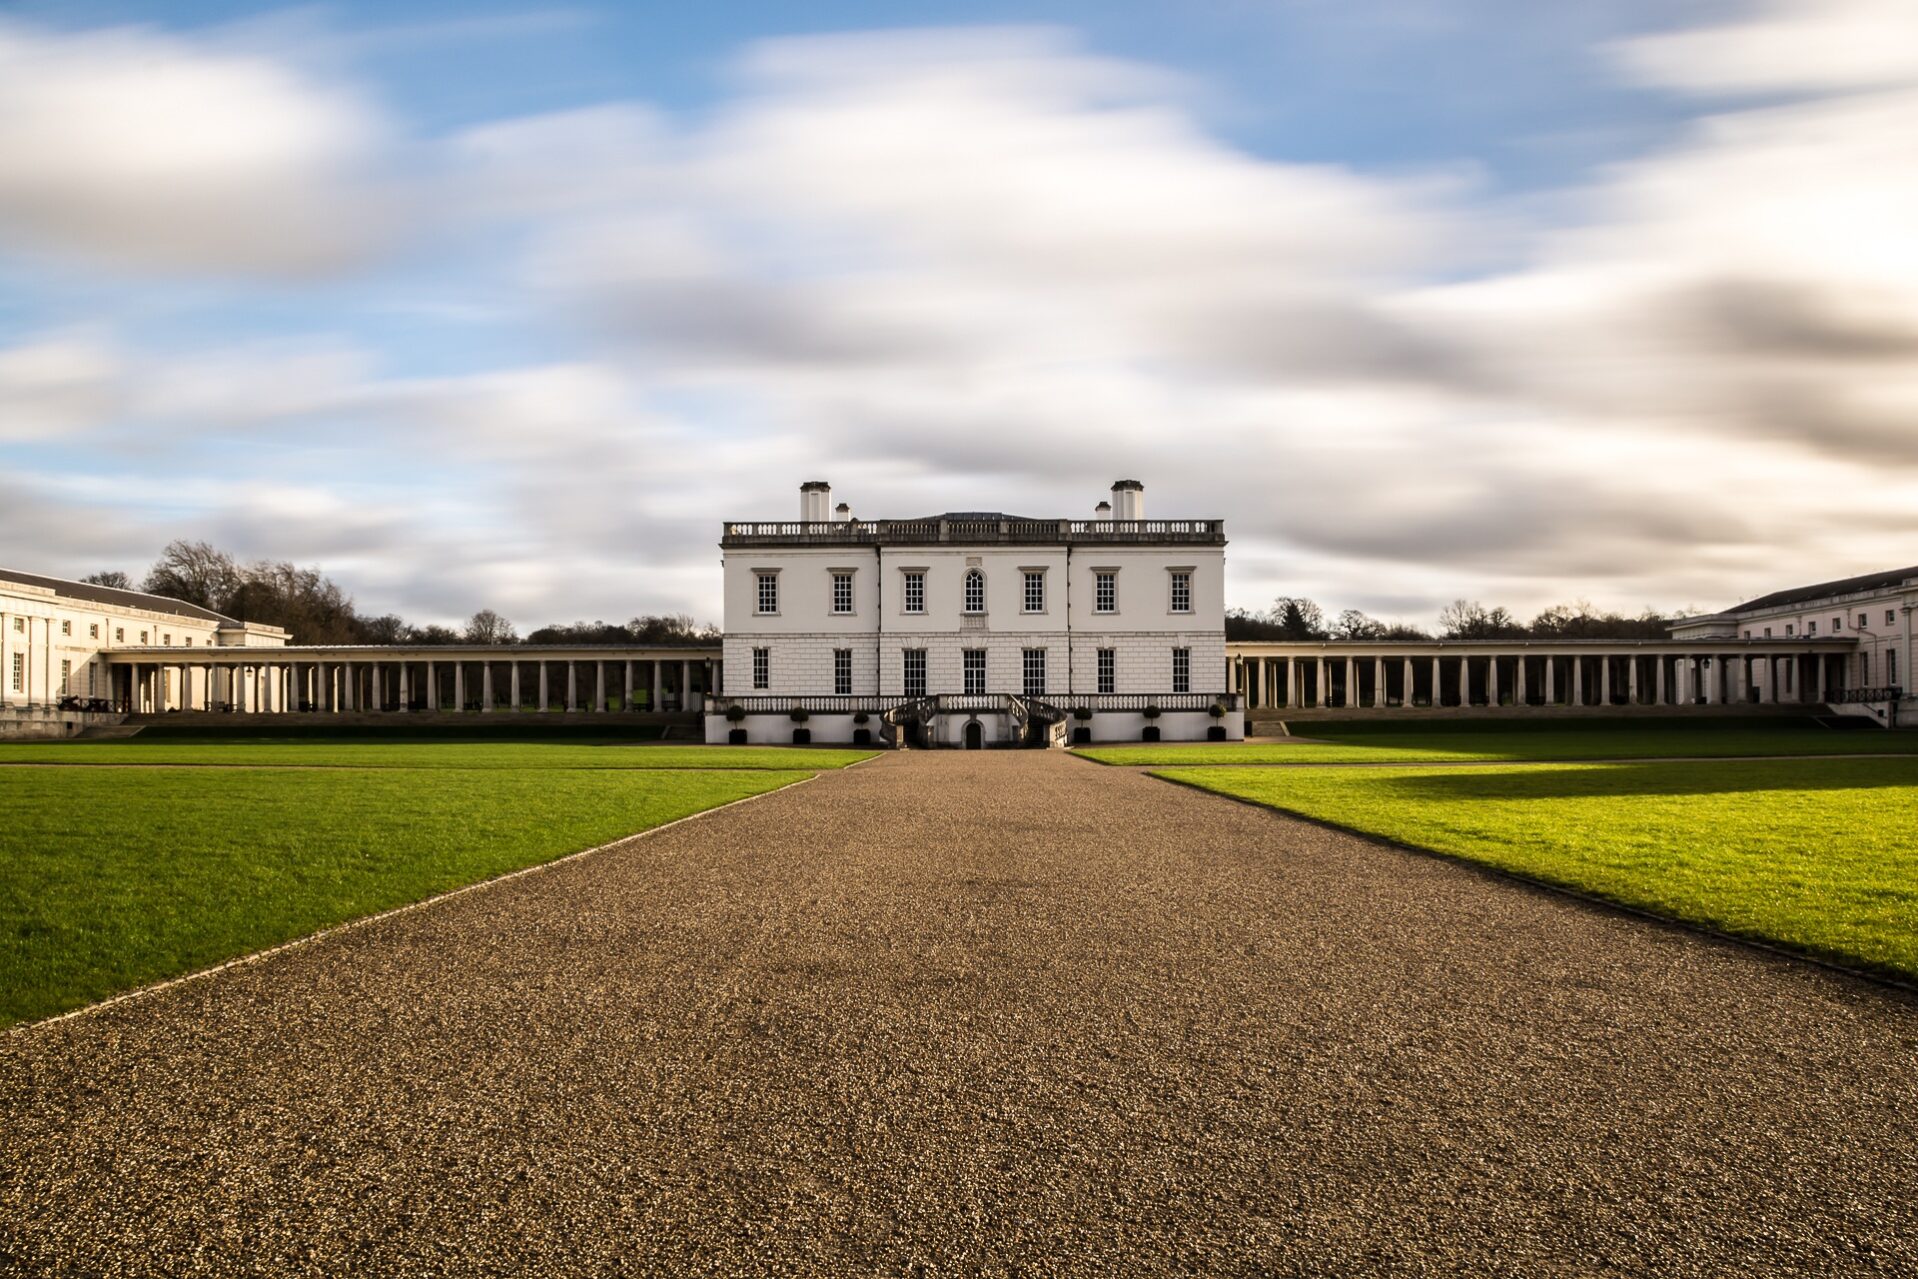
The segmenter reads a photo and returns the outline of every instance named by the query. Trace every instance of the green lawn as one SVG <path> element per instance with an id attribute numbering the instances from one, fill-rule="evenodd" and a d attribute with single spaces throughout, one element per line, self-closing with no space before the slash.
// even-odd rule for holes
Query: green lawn
<path id="1" fill-rule="evenodd" d="M 51 1014 L 455 887 L 596 845 L 734 800 L 772 790 L 870 753 L 683 747 L 585 747 L 522 743 L 278 747 L 232 743 L 194 747 L 103 742 L 8 748 L 10 757 L 45 754 L 78 762 L 154 762 L 150 769 L 0 767 L 0 1024 Z M 165 766 L 178 750 L 219 751 L 218 761 L 317 762 L 286 751 L 323 755 L 334 766 L 323 769 Z M 594 767 L 580 757 L 645 757 L 645 764 Z M 374 752 L 380 767 L 345 767 L 353 751 Z M 685 768 L 685 763 L 749 766 Z"/>
<path id="2" fill-rule="evenodd" d="M 1476 724 L 1381 725 L 1375 722 L 1300 725 L 1314 741 L 1160 744 L 1078 748 L 1078 753 L 1099 762 L 1118 765 L 1305 764 L 1624 759 L 1685 756 L 1750 757 L 1778 755 L 1918 754 L 1918 732 L 1828 729 L 1806 720 L 1599 720 L 1576 724 L 1488 722 Z"/>
<path id="3" fill-rule="evenodd" d="M 1910 820 L 1918 808 L 1918 759 L 1821 759 L 1377 769 L 1173 768 L 1153 774 L 1567 887 L 1742 937 L 1768 941 L 1854 967 L 1918 981 L 1918 843 Z"/>
<path id="4" fill-rule="evenodd" d="M 594 743 L 532 740 L 441 741 L 296 739 L 282 740 L 271 737 L 221 740 L 147 736 L 124 739 L 0 743 L 0 764 L 33 763 L 108 765 L 224 765 L 376 768 L 527 769 L 825 769 L 841 767 L 872 756 L 868 749 L 636 744 L 622 741 Z"/>

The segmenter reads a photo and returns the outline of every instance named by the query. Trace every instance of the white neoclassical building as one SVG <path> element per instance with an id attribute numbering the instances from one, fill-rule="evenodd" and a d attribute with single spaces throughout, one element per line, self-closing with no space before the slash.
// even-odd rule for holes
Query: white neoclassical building
<path id="1" fill-rule="evenodd" d="M 959 511 L 917 518 L 866 520 L 833 503 L 825 482 L 803 484 L 797 521 L 732 521 L 723 526 L 724 683 L 708 712 L 708 740 L 757 742 L 905 740 L 966 746 L 1061 740 L 1200 740 L 1243 736 L 1243 716 L 1226 686 L 1223 520 L 1145 518 L 1141 483 L 1125 479 L 1085 518 L 1034 518 L 989 511 Z"/>

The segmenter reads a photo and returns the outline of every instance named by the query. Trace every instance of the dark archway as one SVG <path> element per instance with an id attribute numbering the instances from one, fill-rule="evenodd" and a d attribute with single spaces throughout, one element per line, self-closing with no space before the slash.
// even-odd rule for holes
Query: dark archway
<path id="1" fill-rule="evenodd" d="M 970 750 L 983 749 L 983 726 L 980 721 L 974 719 L 968 721 L 964 727 L 963 734 L 964 748 Z"/>

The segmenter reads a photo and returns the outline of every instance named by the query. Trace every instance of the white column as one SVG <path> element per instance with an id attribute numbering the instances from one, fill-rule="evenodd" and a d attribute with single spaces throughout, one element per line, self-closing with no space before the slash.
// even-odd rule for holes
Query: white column
<path id="1" fill-rule="evenodd" d="M 1654 691 L 1655 703 L 1659 705 L 1668 705 L 1667 690 L 1666 659 L 1662 654 L 1655 657 L 1654 676 Z"/>
<path id="2" fill-rule="evenodd" d="M 663 694 L 663 686 L 661 668 L 661 664 L 657 658 L 650 663 L 651 669 L 650 697 L 649 710 L 656 712 L 661 709 Z"/>
<path id="3" fill-rule="evenodd" d="M 423 701 L 428 712 L 438 711 L 440 707 L 436 665 L 435 661 L 429 660 L 425 664 L 424 689 L 425 695 Z"/>
<path id="4" fill-rule="evenodd" d="M 577 694 L 577 663 L 571 659 L 566 662 L 567 678 L 567 684 L 565 709 L 570 713 L 578 709 Z"/>
<path id="5" fill-rule="evenodd" d="M 1714 666 L 1708 667 L 1704 664 L 1712 659 L 1702 658 L 1699 664 L 1699 672 L 1705 704 L 1715 704 L 1718 700 L 1716 696 L 1717 685 L 1723 674 L 1723 661 L 1722 656 Z"/>
<path id="6" fill-rule="evenodd" d="M 1574 655 L 1570 658 L 1572 669 L 1571 694 L 1572 705 L 1583 706 L 1583 664 L 1582 655 Z"/>
<path id="7" fill-rule="evenodd" d="M 1435 655 L 1431 660 L 1431 705 L 1436 708 L 1442 706 L 1442 678 L 1441 657 Z"/>
<path id="8" fill-rule="evenodd" d="M 1601 688 L 1600 692 L 1601 704 L 1609 707 L 1612 703 L 1612 682 L 1611 671 L 1612 659 L 1610 655 L 1601 655 L 1600 660 Z"/>
<path id="9" fill-rule="evenodd" d="M 595 660 L 595 677 L 593 711 L 597 713 L 604 713 L 607 709 L 606 664 L 604 660 Z"/>
<path id="10" fill-rule="evenodd" d="M 1321 656 L 1316 659 L 1316 683 L 1309 704 L 1318 707 L 1329 706 L 1329 662 L 1325 657 Z"/>
<path id="11" fill-rule="evenodd" d="M 1514 702 L 1515 706 L 1523 706 L 1528 703 L 1527 656 L 1522 650 L 1515 657 Z"/>
<path id="12" fill-rule="evenodd" d="M 1627 694 L 1629 703 L 1635 706 L 1640 704 L 1640 657 L 1635 654 L 1628 659 L 1627 676 Z"/>
<path id="13" fill-rule="evenodd" d="M 634 708 L 634 687 L 636 668 L 635 660 L 628 658 L 624 664 L 624 682 L 622 688 L 624 703 L 623 709 L 630 711 Z M 1229 668 L 1237 664 L 1229 663 Z"/>
<path id="14" fill-rule="evenodd" d="M 682 712 L 692 711 L 696 709 L 693 703 L 693 691 L 691 687 L 691 679 L 692 663 L 689 658 L 681 662 L 682 685 L 681 690 L 681 708 Z"/>
<path id="15" fill-rule="evenodd" d="M 1816 655 L 1815 689 L 1812 700 L 1817 703 L 1826 700 L 1827 688 L 1826 657 L 1822 652 Z"/>
<path id="16" fill-rule="evenodd" d="M 409 711 L 410 693 L 408 674 L 408 664 L 403 661 L 398 665 L 397 686 L 397 710 L 403 713 Z"/>
<path id="17" fill-rule="evenodd" d="M 481 713 L 490 713 L 494 711 L 493 664 L 490 657 L 482 662 L 481 681 L 482 686 L 481 699 Z"/>
<path id="18" fill-rule="evenodd" d="M 519 662 L 516 657 L 510 668 L 509 690 L 513 710 L 517 713 L 521 706 L 521 675 Z"/>
<path id="19" fill-rule="evenodd" d="M 466 708 L 466 702 L 464 690 L 464 660 L 455 660 L 454 665 L 454 694 L 455 710 L 464 714 Z"/>
<path id="20" fill-rule="evenodd" d="M 1374 668 L 1374 680 L 1375 684 L 1373 704 L 1375 708 L 1384 708 L 1387 704 L 1387 686 L 1386 663 L 1384 657 L 1375 657 Z"/>
<path id="21" fill-rule="evenodd" d="M 1759 686 L 1760 701 L 1766 704 L 1776 704 L 1779 699 L 1777 685 L 1778 668 L 1776 656 L 1768 653 L 1762 659 L 1762 679 Z"/>
<path id="22" fill-rule="evenodd" d="M 1355 655 L 1348 655 L 1346 659 L 1344 705 L 1348 707 L 1357 707 L 1360 703 L 1358 683 L 1358 668 Z"/>
<path id="23" fill-rule="evenodd" d="M 1413 696 L 1414 686 L 1414 662 L 1409 656 L 1402 660 L 1402 694 L 1401 709 L 1407 709 L 1412 708 L 1414 704 Z"/>
<path id="24" fill-rule="evenodd" d="M 541 712 L 549 711 L 549 669 L 547 661 L 542 658 L 538 663 L 538 705 Z"/>

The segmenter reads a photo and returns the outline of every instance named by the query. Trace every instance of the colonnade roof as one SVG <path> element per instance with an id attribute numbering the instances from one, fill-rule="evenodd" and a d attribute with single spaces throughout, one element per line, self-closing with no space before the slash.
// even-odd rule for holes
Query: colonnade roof
<path id="1" fill-rule="evenodd" d="M 167 664 L 264 663 L 295 661 L 360 661 L 367 662 L 593 660 L 692 661 L 721 659 L 720 645 L 676 646 L 646 645 L 551 645 L 460 645 L 442 646 L 314 645 L 202 647 L 160 646 L 119 647 L 101 652 L 108 661 L 143 662 L 163 661 Z"/>
<path id="2" fill-rule="evenodd" d="M 1321 641 L 1227 640 L 1228 655 L 1274 657 L 1343 654 L 1375 656 L 1506 655 L 1516 653 L 1585 655 L 1598 653 L 1655 652 L 1670 654 L 1762 653 L 1771 652 L 1841 653 L 1854 651 L 1858 641 L 1851 637 L 1781 637 L 1671 640 L 1597 639 L 1559 640 L 1522 639 L 1504 640 L 1388 640 L 1327 640 Z"/>

